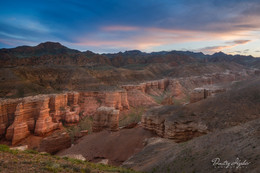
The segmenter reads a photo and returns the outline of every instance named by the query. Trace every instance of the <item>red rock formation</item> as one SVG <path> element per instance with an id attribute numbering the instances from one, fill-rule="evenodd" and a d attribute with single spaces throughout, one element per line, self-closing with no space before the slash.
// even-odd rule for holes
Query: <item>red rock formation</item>
<path id="1" fill-rule="evenodd" d="M 92 128 L 93 132 L 96 132 L 101 131 L 104 129 L 108 129 L 112 131 L 116 131 L 118 130 L 119 122 L 119 110 L 117 110 L 113 107 L 103 107 L 103 106 L 99 108 L 98 107 L 97 111 L 94 116 L 93 122 L 93 126 Z"/>
<path id="2" fill-rule="evenodd" d="M 59 122 L 62 118 L 62 116 L 65 112 L 65 108 L 67 107 L 68 101 L 68 95 L 66 94 L 59 94 L 55 95 L 51 95 L 50 98 L 49 104 L 50 112 L 51 116 L 52 116 L 54 121 L 57 122 Z"/>
<path id="3" fill-rule="evenodd" d="M 190 101 L 190 103 L 193 103 L 201 100 L 207 98 L 207 90 L 204 88 L 195 88 L 191 94 Z"/>
<path id="4" fill-rule="evenodd" d="M 141 106 L 150 107 L 158 105 L 150 95 L 157 96 L 163 96 L 164 100 L 166 104 L 171 104 L 171 97 L 182 97 L 197 87 L 205 85 L 211 85 L 216 83 L 233 81 L 243 79 L 249 76 L 247 72 L 230 72 L 210 74 L 202 76 L 196 76 L 184 78 L 167 79 L 145 82 L 138 85 L 126 85 L 122 86 L 124 91 L 96 92 L 83 92 L 81 93 L 73 92 L 32 97 L 27 97 L 23 99 L 10 99 L 5 101 L 1 100 L 0 103 L 0 136 L 5 136 L 9 140 L 13 140 L 14 143 L 27 136 L 29 131 L 38 135 L 42 135 L 58 127 L 58 123 L 62 120 L 69 124 L 73 124 L 79 122 L 79 114 L 84 115 L 94 115 L 99 107 L 111 107 L 117 110 L 125 110 L 130 108 L 128 107 L 137 107 Z M 163 125 L 156 120 L 147 118 L 147 128 L 153 127 L 159 134 Z M 221 91 L 210 91 L 204 94 L 198 93 L 191 96 L 191 102 L 202 98 Z M 98 119 L 100 119 L 100 127 L 104 127 L 104 122 L 117 122 L 101 117 L 96 119 L 96 124 L 99 124 Z"/>
<path id="5" fill-rule="evenodd" d="M 71 93 L 68 93 L 68 104 L 69 106 L 74 105 L 78 105 L 79 95 L 79 93 L 75 92 Z"/>
<path id="6" fill-rule="evenodd" d="M 16 108 L 19 102 L 19 99 L 15 99 L 10 102 L 9 102 L 6 100 L 1 100 L 0 103 L 0 139 L 6 132 L 6 130 L 9 125 L 14 121 L 15 113 Z"/>
<path id="7" fill-rule="evenodd" d="M 127 98 L 127 93 L 123 91 L 116 91 L 112 92 L 88 92 L 80 93 L 80 97 L 79 102 L 81 109 L 87 115 L 93 115 L 100 106 L 111 107 L 113 107 L 120 110 L 125 110 L 129 109 L 129 106 Z"/>
<path id="8" fill-rule="evenodd" d="M 55 123 L 52 121 L 52 117 L 49 114 L 49 99 L 47 96 L 43 101 L 41 107 L 40 105 L 40 110 L 38 118 L 36 122 L 34 133 L 36 135 L 43 135 L 49 132 L 59 128 L 59 123 Z"/>
<path id="9" fill-rule="evenodd" d="M 195 137 L 197 137 L 207 133 L 207 126 L 200 123 L 197 123 L 189 121 L 167 121 L 166 119 L 165 123 L 164 138 L 172 139 L 176 141 L 174 142 L 181 142 L 189 140 Z"/>
<path id="10" fill-rule="evenodd" d="M 71 93 L 68 93 L 68 105 L 71 107 L 67 107 L 65 113 L 65 118 L 64 118 L 66 123 L 68 124 L 72 124 L 80 122 L 79 121 L 80 106 L 78 104 L 79 97 L 79 93 L 75 92 Z"/>
<path id="11" fill-rule="evenodd" d="M 83 111 L 85 115 L 91 115 L 95 112 L 98 107 L 100 107 L 102 100 L 101 102 L 102 95 L 98 92 L 83 92 L 85 93 L 80 93 L 79 104 L 81 108 L 81 111 Z"/>
<path id="12" fill-rule="evenodd" d="M 225 88 L 221 88 L 213 86 L 212 86 L 208 88 L 196 88 L 192 91 L 190 99 L 190 103 L 194 103 L 201 100 L 208 98 L 210 96 L 212 96 L 218 93 L 225 92 L 226 90 Z"/>
<path id="13" fill-rule="evenodd" d="M 27 114 L 31 112 L 27 109 L 28 107 L 29 106 L 25 103 L 19 103 L 16 109 L 15 115 L 15 119 L 12 125 L 8 127 L 6 134 L 6 138 L 10 140 L 12 140 L 12 144 L 14 144 L 18 142 L 28 136 L 30 133 L 28 125 L 26 120 L 26 116 L 28 117 L 29 114 Z"/>
<path id="14" fill-rule="evenodd" d="M 154 131 L 158 136 L 163 137 L 164 137 L 164 133 L 165 127 L 164 123 L 165 121 L 165 117 L 162 117 L 158 115 L 156 116 L 151 116 L 147 115 L 150 113 L 146 113 L 146 114 L 142 116 L 141 122 L 143 127 L 148 130 Z"/>
<path id="15" fill-rule="evenodd" d="M 74 107 L 74 110 L 72 111 L 71 112 L 69 107 L 68 107 L 65 112 L 65 117 L 64 119 L 67 124 L 71 124 L 78 123 L 79 121 L 79 107 Z"/>
<path id="16" fill-rule="evenodd" d="M 42 95 L 30 97 L 26 97 L 22 99 L 10 99 L 0 102 L 0 135 L 5 135 L 6 139 L 12 141 L 13 145 L 28 136 L 29 134 L 42 135 L 59 128 L 61 125 L 60 121 L 63 119 L 67 124 L 74 123 L 78 123 L 79 119 L 80 108 L 78 104 L 79 93 L 65 93 L 64 94 L 50 95 Z M 69 104 L 70 106 L 66 106 Z"/>
<path id="17" fill-rule="evenodd" d="M 139 90 L 134 89 L 132 90 L 127 91 L 128 101 L 130 106 L 133 107 L 141 107 L 139 106 L 149 107 L 159 105 L 152 99 L 153 98 L 149 96 Z"/>
<path id="18" fill-rule="evenodd" d="M 145 82 L 138 85 L 124 85 L 121 87 L 127 91 L 136 90 L 138 90 L 144 93 L 152 95 L 159 95 L 163 92 L 165 91 L 169 84 L 169 79 L 166 78 L 166 79 Z"/>

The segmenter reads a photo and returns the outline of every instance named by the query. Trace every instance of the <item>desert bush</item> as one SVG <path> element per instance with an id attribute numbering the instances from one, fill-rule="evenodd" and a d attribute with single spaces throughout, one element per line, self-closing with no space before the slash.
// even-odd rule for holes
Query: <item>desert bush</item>
<path id="1" fill-rule="evenodd" d="M 170 94 L 171 92 L 167 90 L 165 91 L 160 95 L 159 96 L 155 95 L 151 95 L 151 96 L 154 100 L 156 103 L 161 104 L 162 104 L 163 100 L 167 97 L 171 95 Z"/>
<path id="2" fill-rule="evenodd" d="M 70 127 L 67 128 L 67 130 L 71 138 L 72 145 L 78 137 L 79 135 L 80 137 L 80 131 L 84 130 L 88 130 L 88 133 L 91 133 L 92 131 L 92 127 L 93 121 L 92 117 L 84 117 L 84 118 L 80 120 L 80 121 L 77 125 Z"/>
<path id="3" fill-rule="evenodd" d="M 144 107 L 140 107 L 136 108 L 132 108 L 129 112 L 128 114 L 123 116 L 122 119 L 119 120 L 119 125 L 120 127 L 125 126 L 132 123 L 137 123 L 141 121 L 141 117 L 144 112 Z"/>

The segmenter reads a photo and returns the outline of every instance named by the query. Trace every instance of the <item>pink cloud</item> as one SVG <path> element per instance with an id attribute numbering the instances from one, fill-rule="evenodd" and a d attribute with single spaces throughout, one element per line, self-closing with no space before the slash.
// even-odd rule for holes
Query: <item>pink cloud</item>
<path id="1" fill-rule="evenodd" d="M 160 46 L 171 45 L 176 45 L 180 43 L 197 42 L 205 42 L 218 40 L 236 40 L 229 43 L 226 41 L 227 45 L 215 46 L 202 48 L 201 51 L 208 52 L 217 51 L 234 47 L 237 45 L 242 44 L 248 43 L 250 40 L 247 38 L 251 36 L 249 31 L 237 31 L 221 33 L 216 32 L 216 33 L 200 31 L 192 30 L 169 29 L 165 29 L 152 27 L 147 27 L 125 26 L 116 25 L 114 26 L 106 26 L 99 29 L 103 32 L 98 31 L 78 38 L 77 43 L 72 44 L 83 46 L 105 47 L 108 48 L 131 49 L 139 49 L 144 51 L 153 49 Z M 112 31 L 121 31 L 128 32 L 135 31 L 135 34 L 121 35 L 122 33 Z"/>
<path id="2" fill-rule="evenodd" d="M 199 49 L 198 51 L 201 51 L 207 53 L 213 53 L 221 51 L 228 49 L 230 49 L 242 44 L 246 44 L 252 40 L 233 40 L 235 41 L 225 42 L 230 45 L 213 46 L 211 46 Z"/>

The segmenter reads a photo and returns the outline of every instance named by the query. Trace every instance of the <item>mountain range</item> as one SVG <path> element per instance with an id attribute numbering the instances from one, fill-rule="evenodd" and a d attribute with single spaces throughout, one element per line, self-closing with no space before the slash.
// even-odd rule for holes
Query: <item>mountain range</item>
<path id="1" fill-rule="evenodd" d="M 36 46 L 20 46 L 15 48 L 7 49 L 0 49 L 0 58 L 1 66 L 34 65 L 87 65 L 91 64 L 98 65 L 110 65 L 116 67 L 120 67 L 131 64 L 140 64 L 163 63 L 169 63 L 176 66 L 181 64 L 199 62 L 234 62 L 243 65 L 251 67 L 260 67 L 260 59 L 252 56 L 236 55 L 229 55 L 222 52 L 219 52 L 212 55 L 206 55 L 201 52 L 197 53 L 189 51 L 164 51 L 147 53 L 137 50 L 133 50 L 122 52 L 117 53 L 99 54 L 89 51 L 83 51 L 83 52 L 73 49 L 68 48 L 64 46 L 59 43 L 51 42 L 40 43 L 40 44 Z"/>

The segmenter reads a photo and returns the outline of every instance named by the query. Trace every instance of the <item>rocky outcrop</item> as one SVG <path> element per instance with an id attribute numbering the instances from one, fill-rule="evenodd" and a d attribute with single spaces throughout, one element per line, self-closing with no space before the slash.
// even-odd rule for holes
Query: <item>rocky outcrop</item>
<path id="1" fill-rule="evenodd" d="M 102 130 L 104 129 L 108 129 L 112 131 L 116 131 L 118 130 L 119 122 L 119 110 L 117 110 L 113 107 L 103 107 L 103 106 L 99 108 L 98 107 L 97 111 L 94 116 L 93 122 L 93 126 L 92 128 L 93 132 L 97 132 Z"/>
<path id="2" fill-rule="evenodd" d="M 153 98 L 147 95 L 141 91 L 139 90 L 134 89 L 132 90 L 127 91 L 127 93 L 129 105 L 131 105 L 131 107 L 138 107 L 142 106 L 147 107 L 157 106 L 158 105 L 153 99 Z"/>
<path id="3" fill-rule="evenodd" d="M 17 105 L 14 116 L 14 120 L 13 122 L 9 122 L 11 125 L 7 128 L 6 135 L 6 139 L 11 140 L 13 145 L 14 144 L 17 143 L 17 142 L 26 137 L 31 133 L 29 132 L 33 132 L 35 127 L 35 120 L 36 120 L 39 113 L 39 108 L 38 104 L 39 100 L 34 98 L 30 98 L 32 97 L 29 98 L 24 100 L 20 103 Z"/>
<path id="4" fill-rule="evenodd" d="M 163 137 L 164 137 L 165 131 L 165 117 L 162 117 L 158 115 L 149 116 L 148 114 L 150 113 L 146 113 L 146 114 L 142 116 L 141 122 L 143 127 L 148 130 L 154 131 L 158 136 Z"/>
<path id="5" fill-rule="evenodd" d="M 206 99 L 209 95 L 210 93 L 204 88 L 195 88 L 191 94 L 190 101 L 192 103 L 199 101 L 203 99 Z"/>
<path id="6" fill-rule="evenodd" d="M 53 121 L 58 122 L 62 119 L 62 117 L 64 114 L 65 108 L 67 107 L 68 99 L 67 94 L 59 94 L 55 95 L 51 95 L 50 98 L 49 104 L 50 112 L 51 117 L 52 115 Z"/>
<path id="7" fill-rule="evenodd" d="M 180 142 L 187 141 L 191 139 L 202 135 L 207 134 L 207 126 L 201 123 L 190 121 L 165 121 L 165 126 L 164 133 L 163 137 L 166 138 L 175 140 L 175 142 Z"/>
<path id="8" fill-rule="evenodd" d="M 140 106 L 149 107 L 159 105 L 155 101 L 153 97 L 163 97 L 162 101 L 164 101 L 164 104 L 173 104 L 171 99 L 167 100 L 165 99 L 170 98 L 175 98 L 179 99 L 186 100 L 186 102 L 195 102 L 208 97 L 208 96 L 213 95 L 216 93 L 226 91 L 222 88 L 216 88 L 212 87 L 216 84 L 235 81 L 245 79 L 250 75 L 252 75 L 250 71 L 237 72 L 231 71 L 227 71 L 223 73 L 219 73 L 205 74 L 201 76 L 184 77 L 176 78 L 167 78 L 160 80 L 144 82 L 137 85 L 123 85 L 122 88 L 126 90 L 129 103 L 130 106 L 135 107 Z M 212 88 L 198 89 L 194 89 L 202 86 L 210 86 Z M 189 97 L 189 93 L 191 93 L 191 100 L 186 99 Z"/>
<path id="9" fill-rule="evenodd" d="M 36 122 L 34 133 L 36 135 L 43 135 L 49 132 L 59 128 L 60 125 L 61 127 L 61 123 L 54 123 L 52 120 L 52 118 L 49 113 L 49 107 L 48 102 L 49 104 L 49 98 L 45 98 L 43 101 L 41 107 L 40 105 L 40 110 L 38 118 Z"/>
<path id="10" fill-rule="evenodd" d="M 190 103 L 194 103 L 201 100 L 208 98 L 210 96 L 212 96 L 218 93 L 224 92 L 227 90 L 224 88 L 215 87 L 211 87 L 209 88 L 195 88 L 192 92 L 190 98 Z"/>
<path id="11" fill-rule="evenodd" d="M 138 85 L 123 85 L 122 88 L 123 88 L 127 91 L 134 90 L 138 90 L 144 93 L 152 95 L 160 95 L 161 93 L 162 92 L 166 90 L 166 89 L 169 85 L 169 79 L 166 78 L 166 79 L 145 82 Z"/>
<path id="12" fill-rule="evenodd" d="M 41 142 L 38 150 L 41 152 L 47 152 L 53 154 L 59 151 L 70 147 L 71 145 L 71 139 L 68 133 L 66 132 L 57 132 L 43 139 Z"/>
<path id="13" fill-rule="evenodd" d="M 124 110 L 129 109 L 127 94 L 125 91 L 112 91 L 110 92 L 84 92 L 80 93 L 76 92 L 63 93 L 59 94 L 42 95 L 27 97 L 20 99 L 15 99 L 1 100 L 0 105 L 0 137 L 3 136 L 14 144 L 25 138 L 30 134 L 42 136 L 54 130 L 58 129 L 62 126 L 61 122 L 69 125 L 78 123 L 81 115 L 93 115 L 99 107 L 110 107 L 116 110 L 106 112 L 105 121 L 103 115 L 100 119 L 100 123 L 96 121 L 99 124 L 104 128 L 107 122 L 110 130 L 117 130 L 118 126 L 118 120 L 119 110 Z"/>
<path id="14" fill-rule="evenodd" d="M 42 95 L 27 97 L 20 99 L 14 99 L 4 100 L 0 102 L 0 124 L 1 130 L 0 134 L 5 136 L 6 139 L 12 141 L 12 144 L 16 144 L 18 142 L 22 140 L 31 134 L 42 136 L 54 130 L 58 129 L 62 126 L 61 121 L 63 121 L 68 124 L 75 123 L 79 122 L 79 116 L 80 108 L 78 104 L 78 99 L 79 93 L 66 93 L 62 94 Z"/>
<path id="15" fill-rule="evenodd" d="M 9 123 L 14 121 L 14 120 L 16 108 L 19 102 L 19 99 L 15 99 L 9 102 L 5 100 L 1 100 L 0 103 L 0 137 L 4 135 L 5 135 L 7 127 L 11 124 Z"/>
<path id="16" fill-rule="evenodd" d="M 168 111 L 168 107 L 158 107 L 149 111 L 142 116 L 142 125 L 145 129 L 150 130 L 154 132 L 159 136 L 165 138 L 172 139 L 176 142 L 183 142 L 191 139 L 195 137 L 200 136 L 207 133 L 208 132 L 207 128 L 208 127 L 200 122 L 189 120 L 181 118 L 178 118 L 178 115 L 172 115 L 170 114 L 168 115 L 167 111 L 171 112 L 171 107 Z M 177 111 L 176 114 L 178 114 Z"/>
<path id="17" fill-rule="evenodd" d="M 129 108 L 128 97 L 126 92 L 124 91 L 112 91 L 108 92 L 86 92 L 80 93 L 80 97 L 79 102 L 82 112 L 84 112 L 85 115 L 93 115 L 99 107 L 103 106 L 108 107 L 114 107 L 115 109 L 122 110 L 128 110 Z"/>

